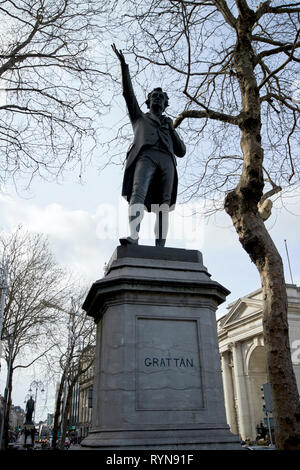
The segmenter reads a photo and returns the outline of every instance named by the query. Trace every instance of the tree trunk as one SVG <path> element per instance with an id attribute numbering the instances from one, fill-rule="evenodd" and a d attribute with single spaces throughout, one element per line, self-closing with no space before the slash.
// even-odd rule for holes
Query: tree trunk
<path id="1" fill-rule="evenodd" d="M 64 411 L 64 413 L 62 419 L 62 432 L 60 445 L 60 449 L 63 450 L 65 445 L 66 434 L 67 432 L 68 418 L 71 407 L 72 399 L 72 395 L 74 383 L 71 381 L 69 386 L 67 395 L 66 404 Z"/>
<path id="2" fill-rule="evenodd" d="M 59 422 L 61 407 L 62 398 L 63 390 L 66 378 L 66 371 L 64 371 L 62 375 L 61 379 L 57 396 L 55 413 L 54 418 L 53 432 L 52 443 L 52 448 L 55 449 L 56 447 L 57 437 L 59 425 Z"/>
<path id="3" fill-rule="evenodd" d="M 264 184 L 262 171 L 263 151 L 261 144 L 261 123 L 259 91 L 254 73 L 254 54 L 251 44 L 251 31 L 254 20 L 250 10 L 239 15 L 237 29 L 237 41 L 235 53 L 235 65 L 238 76 L 242 100 L 242 110 L 240 122 L 241 136 L 241 146 L 244 158 L 243 172 L 236 189 L 227 195 L 225 201 L 225 210 L 231 217 L 241 243 L 243 247 L 257 267 L 260 274 L 263 293 L 263 329 L 268 371 L 268 377 L 271 387 L 274 412 L 276 447 L 281 450 L 300 449 L 300 404 L 296 381 L 292 365 L 289 341 L 287 314 L 287 299 L 282 260 L 259 214 L 257 205 L 261 198 Z"/>
<path id="4" fill-rule="evenodd" d="M 4 419 L 4 424 L 3 439 L 4 449 L 7 449 L 8 447 L 9 435 L 8 437 L 9 431 L 9 422 L 10 412 L 12 401 L 11 396 L 12 398 L 12 384 L 13 370 L 11 366 L 11 369 L 9 373 L 8 390 L 7 404 L 6 411 Z"/>
<path id="5" fill-rule="evenodd" d="M 226 203 L 226 210 L 231 216 L 241 243 L 260 272 L 263 295 L 263 330 L 268 372 L 268 377 L 271 387 L 273 403 L 275 427 L 275 437 L 276 447 L 281 450 L 300 449 L 300 405 L 298 391 L 291 359 L 289 340 L 287 314 L 287 297 L 282 262 L 281 258 L 260 216 L 244 209 L 243 197 L 234 193 L 227 196 Z M 235 208 L 238 203 L 240 209 Z"/>

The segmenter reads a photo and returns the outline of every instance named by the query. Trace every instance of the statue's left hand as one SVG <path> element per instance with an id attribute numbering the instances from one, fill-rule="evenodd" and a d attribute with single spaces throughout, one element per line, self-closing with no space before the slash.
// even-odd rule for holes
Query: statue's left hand
<path id="1" fill-rule="evenodd" d="M 172 119 L 171 118 L 167 118 L 168 126 L 169 126 L 169 130 L 170 132 L 174 132 L 175 130 Z"/>

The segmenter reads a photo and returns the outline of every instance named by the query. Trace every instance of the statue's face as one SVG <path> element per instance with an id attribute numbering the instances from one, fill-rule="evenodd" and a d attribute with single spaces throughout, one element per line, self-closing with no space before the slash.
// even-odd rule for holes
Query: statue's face
<path id="1" fill-rule="evenodd" d="M 165 107 L 165 96 L 163 91 L 157 90 L 153 90 L 149 98 L 149 104 L 150 110 L 159 110 L 160 112 L 164 111 Z"/>

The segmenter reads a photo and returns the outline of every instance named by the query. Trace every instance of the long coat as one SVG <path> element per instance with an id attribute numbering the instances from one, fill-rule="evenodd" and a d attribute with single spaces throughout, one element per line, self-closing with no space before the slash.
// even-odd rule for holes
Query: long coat
<path id="1" fill-rule="evenodd" d="M 143 149 L 147 146 L 147 148 L 156 145 L 163 145 L 165 151 L 170 154 L 175 168 L 170 207 L 170 210 L 173 210 L 176 202 L 178 182 L 178 177 L 176 168 L 177 164 L 175 156 L 182 157 L 185 155 L 186 149 L 185 145 L 176 131 L 170 132 L 168 121 L 172 120 L 163 114 L 161 120 L 151 113 L 143 113 L 139 106 L 134 93 L 127 63 L 122 65 L 122 75 L 123 93 L 126 103 L 134 133 L 134 140 L 127 153 L 125 169 L 122 188 L 122 194 L 129 203 L 132 191 L 134 172 L 137 159 Z M 151 183 L 146 198 L 145 205 L 150 213 L 152 204 L 161 204 L 161 185 L 158 179 L 154 176 L 153 180 Z"/>
<path id="2" fill-rule="evenodd" d="M 35 403 L 33 399 L 31 398 L 27 401 L 26 406 L 26 423 L 29 424 L 31 422 L 34 409 L 35 405 Z"/>

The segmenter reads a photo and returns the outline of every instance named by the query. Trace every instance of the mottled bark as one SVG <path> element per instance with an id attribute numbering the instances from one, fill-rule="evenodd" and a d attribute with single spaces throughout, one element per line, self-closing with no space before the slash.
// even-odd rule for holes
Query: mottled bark
<path id="1" fill-rule="evenodd" d="M 56 401 L 56 405 L 54 419 L 53 431 L 52 444 L 52 448 L 55 449 L 56 447 L 58 430 L 59 428 L 59 420 L 61 412 L 62 395 L 66 378 L 66 372 L 64 371 L 62 375 L 59 387 Z"/>
<path id="2" fill-rule="evenodd" d="M 66 437 L 69 418 L 70 408 L 71 410 L 72 397 L 74 385 L 74 383 L 73 382 L 68 385 L 68 389 L 64 411 L 64 413 L 62 417 L 62 430 L 60 442 L 60 449 L 64 451 Z"/>
<path id="3" fill-rule="evenodd" d="M 8 391 L 7 404 L 6 411 L 4 419 L 3 443 L 3 448 L 6 449 L 8 448 L 9 438 L 8 440 L 9 423 L 9 419 L 12 402 L 12 384 L 13 370 L 11 369 L 9 374 Z"/>
<path id="4" fill-rule="evenodd" d="M 300 404 L 296 381 L 292 365 L 289 342 L 287 315 L 287 298 L 282 261 L 258 211 L 258 204 L 262 197 L 264 184 L 262 171 L 263 151 L 261 144 L 261 124 L 259 92 L 254 72 L 255 63 L 254 54 L 251 43 L 251 31 L 256 18 L 251 10 L 245 8 L 245 2 L 237 2 L 241 8 L 236 27 L 237 40 L 234 58 L 242 99 L 242 111 L 240 115 L 241 144 L 244 160 L 243 170 L 237 187 L 227 195 L 225 202 L 225 210 L 231 217 L 241 243 L 260 273 L 263 292 L 263 327 L 269 379 L 272 393 L 274 412 L 276 445 L 278 449 L 300 449 Z"/>

